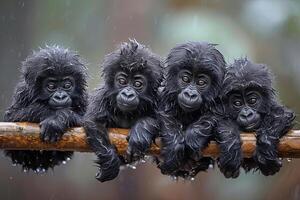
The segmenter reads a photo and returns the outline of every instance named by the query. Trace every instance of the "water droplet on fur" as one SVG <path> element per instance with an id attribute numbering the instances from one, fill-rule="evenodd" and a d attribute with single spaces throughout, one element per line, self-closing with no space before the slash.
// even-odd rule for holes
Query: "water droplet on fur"
<path id="1" fill-rule="evenodd" d="M 146 160 L 142 159 L 139 161 L 142 163 L 146 163 Z"/>
<path id="2" fill-rule="evenodd" d="M 170 176 L 171 180 L 174 181 L 178 181 L 178 177 L 176 176 Z"/>
<path id="3" fill-rule="evenodd" d="M 29 171 L 27 169 L 23 169 L 23 172 L 26 173 Z"/>
<path id="4" fill-rule="evenodd" d="M 209 164 L 209 169 L 214 169 L 214 165 L 213 164 Z"/>
<path id="5" fill-rule="evenodd" d="M 147 155 L 145 155 L 144 158 L 146 160 L 151 159 L 151 156 Z"/>
<path id="6" fill-rule="evenodd" d="M 45 173 L 46 171 L 46 169 L 44 168 L 42 168 L 42 172 Z"/>
<path id="7" fill-rule="evenodd" d="M 66 160 L 69 161 L 72 159 L 69 157 L 67 157 Z"/>
<path id="8" fill-rule="evenodd" d="M 16 163 L 12 163 L 12 166 L 15 167 L 18 165 Z"/>
<path id="9" fill-rule="evenodd" d="M 284 159 L 280 157 L 279 160 L 282 161 Z"/>
<path id="10" fill-rule="evenodd" d="M 42 170 L 39 168 L 38 168 L 34 171 L 37 173 L 38 173 Z"/>
<path id="11" fill-rule="evenodd" d="M 286 162 L 291 162 L 293 160 L 290 158 L 285 159 L 288 161 Z"/>
<path id="12" fill-rule="evenodd" d="M 63 165 L 67 164 L 67 161 L 64 160 L 63 162 L 62 160 L 62 164 L 65 164 Z"/>
<path id="13" fill-rule="evenodd" d="M 191 176 L 190 181 L 194 182 L 192 181 L 195 181 L 195 179 L 196 178 L 192 177 Z"/>
<path id="14" fill-rule="evenodd" d="M 125 165 L 129 168 L 130 168 L 134 170 L 136 169 L 136 166 L 131 164 L 130 164 Z"/>

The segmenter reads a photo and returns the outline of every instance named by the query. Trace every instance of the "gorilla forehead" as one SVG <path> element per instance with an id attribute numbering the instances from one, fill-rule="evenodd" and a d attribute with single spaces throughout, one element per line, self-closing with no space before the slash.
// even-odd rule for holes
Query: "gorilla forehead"
<path id="1" fill-rule="evenodd" d="M 87 76 L 86 68 L 83 62 L 80 58 L 78 54 L 67 49 L 55 45 L 53 46 L 47 46 L 43 48 L 29 56 L 22 64 L 22 73 L 25 79 L 28 83 L 33 85 L 37 80 L 37 79 L 49 76 L 59 76 L 72 75 L 77 80 L 83 84 L 85 84 L 85 80 Z"/>
<path id="2" fill-rule="evenodd" d="M 192 71 L 200 71 L 207 72 L 214 76 L 216 76 L 216 80 L 222 80 L 225 72 L 225 61 L 223 55 L 214 47 L 217 45 L 204 42 L 190 42 L 178 45 L 171 50 L 166 60 L 166 66 L 167 74 L 170 74 L 172 76 L 178 73 L 182 68 L 188 69 Z"/>
<path id="3" fill-rule="evenodd" d="M 272 96 L 275 90 L 272 88 L 273 76 L 271 72 L 266 65 L 253 63 L 246 58 L 242 58 L 234 61 L 234 63 L 228 67 L 224 80 L 223 87 L 223 94 L 225 95 L 229 93 L 234 90 L 243 90 L 250 87 L 261 89 L 263 92 Z"/>
<path id="4" fill-rule="evenodd" d="M 161 75 L 161 68 L 162 70 L 161 60 L 158 56 L 151 52 L 150 49 L 139 43 L 135 40 L 129 40 L 129 42 L 125 42 L 120 45 L 118 49 L 111 53 L 106 56 L 102 65 L 104 78 L 109 82 L 113 79 L 116 73 L 121 70 L 129 74 L 139 73 L 144 75 L 148 77 L 152 80 L 157 80 Z"/>

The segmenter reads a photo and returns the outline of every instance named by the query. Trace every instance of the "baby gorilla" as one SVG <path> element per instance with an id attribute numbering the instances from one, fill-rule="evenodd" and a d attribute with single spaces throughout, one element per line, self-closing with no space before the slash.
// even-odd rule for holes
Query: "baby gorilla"
<path id="1" fill-rule="evenodd" d="M 223 173 L 229 177 L 237 177 L 237 173 L 234 170 L 238 171 L 238 168 L 242 159 L 240 136 L 240 131 L 251 132 L 256 132 L 257 146 L 253 158 L 248 159 L 244 159 L 244 168 L 248 171 L 258 167 L 264 175 L 272 175 L 279 171 L 281 164 L 280 160 L 278 159 L 277 146 L 281 137 L 286 134 L 288 130 L 292 128 L 292 123 L 295 117 L 294 113 L 278 103 L 272 84 L 272 75 L 267 66 L 260 64 L 255 64 L 245 58 L 236 60 L 228 69 L 226 74 L 222 92 L 222 98 L 225 105 L 225 117 L 223 121 L 220 121 L 218 134 L 218 140 L 220 144 L 221 150 L 220 162 L 223 167 Z"/>
<path id="2" fill-rule="evenodd" d="M 86 68 L 77 54 L 66 49 L 61 48 L 57 46 L 46 46 L 45 48 L 35 52 L 22 63 L 22 73 L 21 80 L 17 86 L 13 99 L 13 103 L 6 112 L 4 117 L 5 121 L 12 122 L 27 122 L 40 123 L 41 131 L 40 137 L 45 142 L 55 142 L 60 140 L 63 134 L 68 128 L 82 125 L 82 118 L 85 112 L 87 96 L 86 93 Z M 10 150 L 5 152 L 7 156 L 11 157 L 13 163 L 22 165 L 25 172 L 30 169 L 37 172 L 46 170 L 55 166 L 68 159 L 72 156 L 72 152 L 44 151 L 24 151 Z"/>
<path id="3" fill-rule="evenodd" d="M 129 145 L 127 152 L 128 154 L 127 158 L 131 161 L 144 155 L 157 135 L 158 131 L 158 127 L 155 120 L 155 112 L 157 105 L 157 93 L 162 77 L 162 69 L 160 59 L 147 48 L 134 40 L 130 40 L 129 43 L 123 43 L 120 48 L 105 57 L 103 65 L 104 85 L 95 91 L 90 100 L 86 115 L 85 126 L 88 142 L 98 158 L 96 162 L 99 166 L 99 171 L 96 176 L 99 181 L 104 182 L 114 179 L 118 175 L 120 165 L 124 161 L 123 158 L 118 156 L 116 148 L 111 143 L 107 132 L 108 128 L 131 128 L 128 138 Z"/>
<path id="4" fill-rule="evenodd" d="M 174 176 L 180 176 L 186 178 L 195 176 L 199 171 L 206 170 L 212 161 L 210 158 L 202 158 L 200 151 L 207 146 L 212 137 L 212 133 L 216 123 L 214 115 L 215 100 L 219 94 L 225 72 L 225 62 L 222 54 L 217 50 L 213 44 L 194 42 L 179 45 L 172 49 L 169 54 L 166 61 L 165 84 L 161 96 L 161 100 L 159 110 L 159 118 L 162 122 L 161 127 L 162 152 L 161 153 L 163 160 L 160 165 L 162 173 Z"/>

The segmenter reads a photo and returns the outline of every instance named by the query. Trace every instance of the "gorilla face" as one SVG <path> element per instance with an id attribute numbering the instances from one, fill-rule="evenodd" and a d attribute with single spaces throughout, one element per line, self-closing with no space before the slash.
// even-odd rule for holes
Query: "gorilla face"
<path id="1" fill-rule="evenodd" d="M 206 91 L 207 91 L 211 84 L 211 80 L 210 76 L 204 73 L 198 72 L 194 73 L 188 70 L 183 70 L 179 72 L 178 79 L 178 84 L 180 88 L 180 92 L 178 95 L 178 103 L 181 108 L 186 112 L 191 112 L 196 110 L 200 108 L 203 101 L 202 97 L 202 93 Z"/>
<path id="2" fill-rule="evenodd" d="M 263 103 L 263 99 L 261 94 L 259 91 L 252 89 L 248 89 L 250 90 L 241 91 L 237 91 L 230 94 L 229 99 L 229 106 L 232 111 L 232 113 L 234 113 L 236 121 L 243 131 L 253 131 L 259 127 L 262 116 L 261 116 L 260 112 L 262 108 Z"/>
<path id="3" fill-rule="evenodd" d="M 49 77 L 43 80 L 42 83 L 43 92 L 48 100 L 48 105 L 53 109 L 58 109 L 67 108 L 71 107 L 72 103 L 72 99 L 71 97 L 75 90 L 75 80 L 73 77 L 69 76 L 65 76 L 61 77 Z"/>
<path id="4" fill-rule="evenodd" d="M 128 112 L 131 111 L 136 110 L 138 106 L 140 103 L 140 96 L 143 95 L 146 90 L 147 83 L 144 75 L 136 73 L 137 74 L 129 74 L 124 72 L 120 72 L 115 75 L 115 86 L 118 90 L 119 91 L 116 97 L 117 105 L 120 110 L 124 112 Z"/>

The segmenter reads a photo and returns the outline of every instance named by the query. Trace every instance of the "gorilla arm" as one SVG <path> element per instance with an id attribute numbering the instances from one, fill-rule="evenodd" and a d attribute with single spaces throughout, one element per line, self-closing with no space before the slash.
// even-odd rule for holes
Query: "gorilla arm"
<path id="1" fill-rule="evenodd" d="M 103 99 L 104 90 L 100 90 L 98 94 L 92 98 L 90 105 L 88 108 L 85 118 L 84 126 L 87 136 L 87 141 L 91 148 L 95 153 L 98 158 L 96 162 L 99 166 L 99 171 L 96 176 L 99 181 L 103 182 L 111 180 L 118 176 L 119 172 L 119 169 L 121 162 L 119 158 L 115 147 L 111 143 L 108 136 L 108 131 L 107 127 L 108 121 L 108 116 L 106 110 L 105 104 L 101 103 Z"/>
<path id="2" fill-rule="evenodd" d="M 158 135 L 159 128 L 157 120 L 151 117 L 144 117 L 136 122 L 136 123 L 131 129 L 128 137 L 127 138 L 128 142 L 128 146 L 127 153 L 129 157 L 129 162 L 139 158 L 142 157 L 151 146 L 152 143 Z"/>
<path id="3" fill-rule="evenodd" d="M 81 116 L 69 109 L 59 109 L 61 110 L 56 110 L 52 115 L 45 119 L 40 123 L 41 131 L 41 139 L 46 142 L 54 142 L 59 141 L 68 128 L 82 125 L 82 116 Z"/>
<path id="4" fill-rule="evenodd" d="M 242 143 L 240 137 L 240 132 L 236 123 L 235 123 L 229 119 L 220 119 L 219 121 L 218 119 L 218 124 L 216 132 L 216 140 L 219 145 L 220 151 L 220 155 L 218 161 L 219 168 L 226 178 L 237 178 L 239 174 L 239 169 L 241 165 L 242 159 L 242 152 L 241 147 Z"/>
<path id="5" fill-rule="evenodd" d="M 257 147 L 254 156 L 255 161 L 258 163 L 258 167 L 265 176 L 272 175 L 279 171 L 280 167 L 281 167 L 281 163 L 278 157 L 277 146 L 281 137 L 286 134 L 288 130 L 292 128 L 293 124 L 292 123 L 296 115 L 291 111 L 284 107 L 279 105 L 276 105 L 271 107 L 270 113 L 266 115 L 260 127 L 257 131 L 257 136 L 256 134 L 257 142 Z"/>
<path id="6" fill-rule="evenodd" d="M 160 113 L 160 120 L 162 121 L 161 140 L 162 143 L 161 154 L 164 160 L 163 161 L 160 165 L 161 172 L 164 174 L 172 175 L 176 174 L 176 170 L 178 170 L 183 163 L 185 158 L 185 143 L 184 136 L 182 130 L 182 126 L 180 122 L 173 117 L 165 113 Z"/>
<path id="7" fill-rule="evenodd" d="M 212 138 L 213 135 L 212 135 L 217 122 L 216 121 L 216 116 L 215 118 L 213 114 L 208 114 L 203 116 L 198 120 L 190 125 L 189 126 L 185 132 L 185 140 L 188 150 L 191 151 L 192 157 L 196 157 L 198 161 L 199 158 L 199 151 L 203 150 L 208 144 Z"/>

